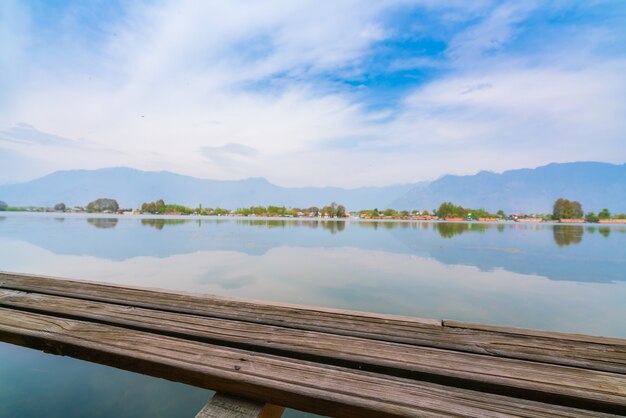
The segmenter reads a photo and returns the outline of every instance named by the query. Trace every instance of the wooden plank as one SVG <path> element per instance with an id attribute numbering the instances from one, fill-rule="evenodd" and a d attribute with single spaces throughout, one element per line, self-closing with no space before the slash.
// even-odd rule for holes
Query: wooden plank
<path id="1" fill-rule="evenodd" d="M 547 363 L 568 365 L 578 367 L 626 374 L 626 339 L 591 336 L 587 335 L 527 329 L 503 326 L 488 325 L 449 320 L 443 320 L 444 330 L 446 335 L 469 346 L 481 347 L 474 352 L 483 352 L 490 355 L 513 358 L 520 358 Z"/>
<path id="2" fill-rule="evenodd" d="M 255 401 L 221 393 L 216 393 L 212 398 L 194 418 L 280 418 L 285 408 L 261 402 Z"/>
<path id="3" fill-rule="evenodd" d="M 573 333 L 569 333 L 529 329 L 506 326 L 493 325 L 451 320 L 442 320 L 443 327 L 468 329 L 486 331 L 493 333 L 513 335 L 522 335 L 531 337 L 550 338 L 557 334 L 559 339 L 575 342 L 602 344 L 610 343 L 618 346 L 622 346 L 626 345 L 626 339 L 607 337 L 595 336 Z"/>
<path id="4" fill-rule="evenodd" d="M 509 394 L 532 399 L 547 399 L 564 404 L 588 404 L 590 409 L 596 404 L 626 409 L 626 375 L 511 359 L 484 356 L 475 354 L 393 343 L 264 325 L 137 308 L 47 295 L 0 289 L 0 306 L 12 307 L 32 311 L 98 322 L 234 347 L 339 365 L 403 377 L 416 378 L 468 388 L 479 387 L 487 391 Z"/>
<path id="5" fill-rule="evenodd" d="M 610 414 L 536 402 L 365 372 L 234 349 L 227 349 L 204 343 L 157 335 L 139 331 L 92 323 L 0 308 L 0 340 L 57 354 L 65 355 L 236 395 L 251 399 L 325 415 L 348 417 L 459 417 L 502 417 L 509 416 L 532 417 L 610 417 Z"/>
<path id="6" fill-rule="evenodd" d="M 437 321 L 330 309 L 240 300 L 168 291 L 160 291 L 90 282 L 54 279 L 46 277 L 0 273 L 0 287 L 58 295 L 177 312 L 314 331 L 422 346 L 448 349 L 479 354 L 537 361 L 626 374 L 626 340 L 621 339 L 556 333 L 535 334 L 530 330 L 508 333 L 504 339 L 500 336 L 494 338 L 494 331 L 456 327 L 454 321 L 446 321 L 446 327 Z"/>

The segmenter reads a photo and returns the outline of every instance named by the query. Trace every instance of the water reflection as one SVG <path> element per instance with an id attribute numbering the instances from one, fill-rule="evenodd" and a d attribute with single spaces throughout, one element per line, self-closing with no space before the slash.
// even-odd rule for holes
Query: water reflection
<path id="1" fill-rule="evenodd" d="M 55 217 L 54 220 L 58 222 L 63 223 L 65 220 L 65 218 L 61 217 Z"/>
<path id="2" fill-rule="evenodd" d="M 570 225 L 503 223 L 403 222 L 380 221 L 346 221 L 318 219 L 284 219 L 180 217 L 100 217 L 70 214 L 63 216 L 64 222 L 57 221 L 58 214 L 2 214 L 5 218 L 0 225 L 0 237 L 15 243 L 29 243 L 58 255 L 90 256 L 102 260 L 123 261 L 138 257 L 167 257 L 203 251 L 226 251 L 261 256 L 274 249 L 287 246 L 299 248 L 324 248 L 331 250 L 350 247 L 398 254 L 429 257 L 448 265 L 472 265 L 486 272 L 498 269 L 524 274 L 533 274 L 561 281 L 600 282 L 625 281 L 626 277 L 623 273 L 626 260 L 626 227 L 616 225 Z M 4 270 L 10 270 L 9 262 L 14 256 L 0 254 L 0 264 Z M 108 245 L 102 245 L 102 233 L 106 231 Z M 85 220 L 95 228 L 85 226 Z"/>
<path id="3" fill-rule="evenodd" d="M 309 219 L 305 220 L 283 219 L 237 219 L 235 222 L 240 225 L 246 225 L 271 229 L 274 228 L 279 228 L 283 229 L 287 227 L 300 227 L 305 226 L 314 229 L 321 228 L 329 231 L 333 234 L 344 231 L 346 227 L 346 221 L 340 220 L 325 220 Z"/>
<path id="4" fill-rule="evenodd" d="M 91 225 L 95 226 L 96 228 L 105 229 L 114 228 L 117 224 L 119 219 L 115 218 L 86 218 L 87 222 Z"/>
<path id="5" fill-rule="evenodd" d="M 141 224 L 144 226 L 149 226 L 161 230 L 163 229 L 165 225 L 171 226 L 180 225 L 190 222 L 190 220 L 180 219 L 141 219 Z M 198 221 L 200 224 L 201 222 L 199 219 Z"/>
<path id="6" fill-rule="evenodd" d="M 467 232 L 474 232 L 483 233 L 489 229 L 491 229 L 495 226 L 493 224 L 481 223 L 452 223 L 442 222 L 434 224 L 440 235 L 440 236 L 447 239 L 452 238 L 457 235 Z M 503 231 L 503 229 L 498 228 L 499 233 Z"/>
<path id="7" fill-rule="evenodd" d="M 578 244 L 582 241 L 584 230 L 582 226 L 578 225 L 553 225 L 553 234 L 554 240 L 559 247 L 567 246 L 573 244 Z M 602 230 L 600 233 L 602 234 Z"/>

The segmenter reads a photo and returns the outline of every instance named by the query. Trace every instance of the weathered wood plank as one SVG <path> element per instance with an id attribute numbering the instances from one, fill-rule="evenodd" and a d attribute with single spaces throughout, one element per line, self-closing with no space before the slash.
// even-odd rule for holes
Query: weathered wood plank
<path id="1" fill-rule="evenodd" d="M 90 282 L 53 279 L 45 277 L 0 273 L 0 287 L 58 295 L 184 313 L 321 332 L 415 345 L 551 363 L 626 374 L 626 340 L 619 339 L 548 332 L 540 332 L 501 327 L 502 333 L 494 333 L 491 329 L 462 327 L 455 321 L 446 321 L 444 327 L 438 321 L 319 308 L 261 302 L 255 302 L 167 291 L 160 291 Z M 512 330 L 504 335 L 506 329 Z"/>
<path id="2" fill-rule="evenodd" d="M 194 418 L 280 418 L 285 408 L 261 402 L 255 401 L 221 393 L 216 393 L 213 397 Z"/>
<path id="3" fill-rule="evenodd" d="M 588 404 L 597 403 L 626 408 L 626 375 L 504 358 L 491 357 L 474 354 L 343 336 L 264 325 L 167 312 L 25 292 L 0 289 L 0 306 L 11 307 L 114 325 L 257 351 L 274 353 L 294 358 L 302 358 L 405 377 L 410 377 L 469 388 L 478 387 L 497 393 L 515 393 L 519 397 L 548 399 L 565 404 Z"/>
<path id="4" fill-rule="evenodd" d="M 57 354 L 70 356 L 236 395 L 325 415 L 349 417 L 388 417 L 411 416 L 429 417 L 452 416 L 478 417 L 491 416 L 554 417 L 611 416 L 606 414 L 467 390 L 307 362 L 212 345 L 133 330 L 69 319 L 65 319 L 0 307 L 0 340 Z"/>

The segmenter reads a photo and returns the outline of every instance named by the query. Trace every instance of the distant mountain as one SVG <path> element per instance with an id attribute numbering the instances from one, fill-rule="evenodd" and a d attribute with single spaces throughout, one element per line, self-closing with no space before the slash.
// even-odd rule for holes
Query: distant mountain
<path id="1" fill-rule="evenodd" d="M 62 201 L 69 207 L 82 206 L 98 198 L 114 198 L 123 208 L 137 208 L 144 202 L 163 199 L 168 203 L 175 203 L 196 207 L 200 204 L 204 207 L 222 207 L 232 209 L 254 205 L 284 205 L 290 207 L 305 207 L 325 205 L 334 201 L 343 204 L 350 210 L 381 207 L 412 189 L 419 189 L 427 184 L 420 183 L 382 187 L 366 187 L 354 189 L 331 188 L 286 188 L 274 185 L 263 178 L 253 178 L 242 180 L 217 180 L 201 179 L 168 172 L 147 172 L 129 168 L 108 168 L 96 170 L 82 170 L 60 171 L 29 182 L 0 186 L 0 199 L 12 206 L 43 206 L 50 207 Z"/>
<path id="2" fill-rule="evenodd" d="M 626 213 L 626 164 L 619 165 L 593 162 L 576 162 L 574 163 L 555 163 L 533 169 L 522 169 L 507 171 L 500 174 L 484 171 L 474 175 L 465 176 L 447 175 L 423 187 L 414 188 L 396 200 L 391 201 L 390 206 L 396 209 L 425 209 L 432 210 L 442 202 L 449 201 L 470 208 L 483 208 L 493 211 L 501 209 L 508 213 L 550 213 L 555 200 L 560 197 L 581 202 L 584 211 L 597 211 L 607 207 L 613 213 Z"/>

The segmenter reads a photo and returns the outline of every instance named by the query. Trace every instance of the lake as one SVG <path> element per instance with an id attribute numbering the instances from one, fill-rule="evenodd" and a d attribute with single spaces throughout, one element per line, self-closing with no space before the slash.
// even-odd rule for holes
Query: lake
<path id="1" fill-rule="evenodd" d="M 1 213 L 0 218 L 0 270 L 266 300 L 441 319 L 449 319 L 626 338 L 626 225 L 569 225 L 504 223 L 385 222 L 318 220 L 274 220 L 251 218 L 218 218 L 66 215 L 58 214 Z M 0 343 L 0 417 L 192 417 L 212 395 L 209 391 Z M 288 410 L 286 417 L 313 416 Z"/>

